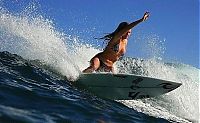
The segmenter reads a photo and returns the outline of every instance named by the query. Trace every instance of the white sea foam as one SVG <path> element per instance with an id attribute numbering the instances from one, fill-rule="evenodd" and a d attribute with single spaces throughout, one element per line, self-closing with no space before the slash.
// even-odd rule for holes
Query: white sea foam
<path id="1" fill-rule="evenodd" d="M 71 56 L 70 51 L 71 50 L 69 45 L 66 45 L 67 40 L 70 40 L 67 36 L 62 33 L 58 32 L 54 27 L 53 22 L 47 19 L 45 19 L 41 16 L 39 15 L 36 17 L 31 17 L 23 15 L 23 16 L 12 15 L 12 14 L 2 8 L 1 7 L 0 12 L 0 51 L 9 51 L 9 52 L 17 54 L 27 59 L 34 60 L 39 60 L 43 62 L 57 70 L 62 74 L 68 77 L 69 78 L 74 79 L 78 76 L 80 71 L 77 67 L 74 61 Z"/>
<path id="2" fill-rule="evenodd" d="M 199 116 L 199 99 L 198 95 L 199 93 L 198 89 L 199 83 L 199 69 L 192 67 L 188 65 L 180 64 L 167 64 L 160 61 L 154 60 L 156 59 L 151 59 L 143 61 L 138 60 L 134 61 L 134 59 L 128 59 L 127 62 L 129 63 L 129 67 L 132 68 L 135 66 L 136 69 L 138 67 L 142 69 L 141 75 L 149 76 L 150 77 L 173 81 L 177 82 L 182 83 L 182 86 L 175 90 L 159 97 L 152 98 L 148 99 L 139 100 L 123 101 L 118 101 L 136 110 L 147 114 L 156 117 L 158 117 L 179 122 L 198 122 Z M 125 69 L 128 73 L 132 73 L 131 72 L 129 68 Z"/>

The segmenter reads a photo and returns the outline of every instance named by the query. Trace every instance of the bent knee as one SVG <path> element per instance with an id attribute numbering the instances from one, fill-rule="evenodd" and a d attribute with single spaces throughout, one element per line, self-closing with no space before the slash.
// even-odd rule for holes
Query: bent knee
<path id="1" fill-rule="evenodd" d="M 100 66 L 100 62 L 99 58 L 96 57 L 92 59 L 91 62 L 91 67 L 95 70 L 97 70 Z"/>

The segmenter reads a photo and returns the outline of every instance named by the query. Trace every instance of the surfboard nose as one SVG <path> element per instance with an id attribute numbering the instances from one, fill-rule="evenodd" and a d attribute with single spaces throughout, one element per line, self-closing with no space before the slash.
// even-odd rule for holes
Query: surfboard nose
<path id="1" fill-rule="evenodd" d="M 178 83 L 173 82 L 169 83 L 162 83 L 158 85 L 160 86 L 164 89 L 168 91 L 166 92 L 169 92 L 181 86 L 182 84 L 183 83 Z"/>

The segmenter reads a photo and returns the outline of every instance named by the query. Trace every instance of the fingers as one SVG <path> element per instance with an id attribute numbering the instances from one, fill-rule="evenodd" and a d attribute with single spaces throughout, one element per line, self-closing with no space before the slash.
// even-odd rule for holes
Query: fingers
<path id="1" fill-rule="evenodd" d="M 150 13 L 149 12 L 145 12 L 144 16 L 143 17 L 143 21 L 147 20 L 150 15 Z"/>
<path id="2" fill-rule="evenodd" d="M 150 12 L 145 12 L 145 14 L 143 15 L 149 16 L 150 14 Z"/>

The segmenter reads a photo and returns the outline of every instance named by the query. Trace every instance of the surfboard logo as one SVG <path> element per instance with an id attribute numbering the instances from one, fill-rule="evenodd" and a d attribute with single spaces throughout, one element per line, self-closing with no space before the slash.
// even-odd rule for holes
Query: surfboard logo
<path id="1" fill-rule="evenodd" d="M 133 86 L 132 84 L 130 87 L 131 89 L 135 90 L 141 87 L 137 86 L 139 83 L 143 81 L 143 79 L 142 78 L 138 78 L 132 81 Z"/>
<path id="2" fill-rule="evenodd" d="M 169 92 L 173 90 L 174 90 L 174 85 L 170 83 L 162 83 L 158 85 L 160 86 L 164 89 L 165 89 Z"/>
<path id="3" fill-rule="evenodd" d="M 139 94 L 142 92 L 130 92 L 128 93 L 128 97 L 130 97 L 132 99 L 141 98 L 139 99 L 144 98 L 149 98 L 150 96 L 149 95 Z M 141 87 L 138 86 L 139 83 L 143 81 L 143 78 L 137 78 L 131 82 L 133 83 L 131 84 L 134 84 L 129 87 L 133 90 L 136 90 Z"/>
<path id="4" fill-rule="evenodd" d="M 130 97 L 132 99 L 136 99 L 149 98 L 151 96 L 148 95 L 140 94 L 140 92 L 129 92 L 128 97 Z"/>

